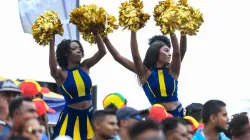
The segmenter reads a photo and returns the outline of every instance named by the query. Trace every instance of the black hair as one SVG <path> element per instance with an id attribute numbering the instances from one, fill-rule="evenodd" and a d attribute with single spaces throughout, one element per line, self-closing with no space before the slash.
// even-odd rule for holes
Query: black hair
<path id="1" fill-rule="evenodd" d="M 93 115 L 92 119 L 94 123 L 98 121 L 103 121 L 105 117 L 109 115 L 113 115 L 116 116 L 116 112 L 114 110 L 110 109 L 107 109 L 103 110 L 97 110 Z"/>
<path id="2" fill-rule="evenodd" d="M 119 109 L 112 103 L 109 104 L 109 105 L 104 108 L 104 110 L 113 110 L 115 112 Z"/>
<path id="3" fill-rule="evenodd" d="M 202 118 L 202 109 L 203 105 L 200 103 L 193 103 L 191 104 L 185 108 L 186 110 L 186 116 L 191 116 L 199 122 L 201 122 Z"/>
<path id="4" fill-rule="evenodd" d="M 171 48 L 171 44 L 169 38 L 163 35 L 157 35 L 153 36 L 153 37 L 149 39 L 149 43 L 148 43 L 150 47 L 151 45 L 152 44 L 157 41 L 157 42 L 160 41 L 167 45 L 170 49 Z"/>
<path id="5" fill-rule="evenodd" d="M 146 53 L 145 57 L 143 61 L 144 66 L 148 69 L 151 69 L 156 67 L 156 65 L 159 55 L 160 48 L 166 45 L 170 48 L 171 48 L 171 46 L 169 38 L 163 35 L 155 35 L 157 36 L 153 36 L 150 40 L 149 38 L 149 43 L 148 43 L 150 47 L 148 49 Z"/>
<path id="6" fill-rule="evenodd" d="M 223 101 L 217 100 L 210 100 L 206 102 L 203 106 L 202 113 L 202 117 L 204 124 L 207 124 L 209 121 L 210 116 L 213 115 L 218 115 L 219 112 L 221 112 L 221 108 L 226 106 L 226 105 Z"/>
<path id="7" fill-rule="evenodd" d="M 23 97 L 16 99 L 15 99 L 10 102 L 9 109 L 9 114 L 12 119 L 13 117 L 13 115 L 15 111 L 19 109 L 22 105 L 24 101 L 31 102 L 32 102 L 32 98 L 28 97 L 22 98 Z"/>
<path id="8" fill-rule="evenodd" d="M 63 69 L 67 67 L 68 65 L 67 55 L 71 54 L 70 53 L 70 44 L 73 42 L 79 43 L 78 44 L 80 47 L 82 51 L 82 55 L 83 53 L 83 48 L 80 42 L 76 40 L 69 40 L 69 39 L 67 40 L 65 39 L 61 41 L 58 45 L 56 51 L 56 57 L 58 65 Z"/>
<path id="9" fill-rule="evenodd" d="M 160 130 L 159 126 L 157 122 L 153 120 L 148 118 L 149 119 L 143 120 L 142 120 L 134 124 L 131 128 L 130 130 L 129 128 L 129 135 L 131 140 L 135 140 L 137 136 L 138 136 L 142 133 L 148 130 L 154 130 L 158 131 Z"/>
<path id="10" fill-rule="evenodd" d="M 167 134 L 168 133 L 175 130 L 177 128 L 178 124 L 188 125 L 186 124 L 188 123 L 184 120 L 180 118 L 168 118 L 164 119 L 161 123 L 161 127 L 163 131 L 163 132 L 166 136 Z"/>
<path id="11" fill-rule="evenodd" d="M 43 94 L 41 93 L 39 93 L 35 95 L 36 98 L 40 98 L 43 99 Z"/>
<path id="12" fill-rule="evenodd" d="M 238 115 L 234 117 L 231 121 L 229 126 L 229 130 L 228 130 L 231 136 L 238 137 L 246 135 L 248 133 L 249 121 L 248 117 L 245 115 Z"/>

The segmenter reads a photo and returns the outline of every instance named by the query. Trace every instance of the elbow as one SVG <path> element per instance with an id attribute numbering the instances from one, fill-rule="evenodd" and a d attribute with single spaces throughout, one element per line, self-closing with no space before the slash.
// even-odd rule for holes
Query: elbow
<path id="1" fill-rule="evenodd" d="M 113 57 L 115 61 L 120 62 L 121 58 L 121 55 L 119 53 L 118 55 L 114 55 Z"/>
<path id="2" fill-rule="evenodd" d="M 50 74 L 53 78 L 57 77 L 58 73 L 58 69 L 55 67 L 50 67 Z"/>
<path id="3" fill-rule="evenodd" d="M 50 71 L 50 75 L 54 78 L 56 77 L 56 72 L 52 71 Z"/>
<path id="4" fill-rule="evenodd" d="M 99 52 L 101 56 L 105 56 L 107 53 L 105 49 L 104 50 L 100 50 Z"/>
<path id="5" fill-rule="evenodd" d="M 173 52 L 173 56 L 180 57 L 181 55 L 180 51 L 176 52 Z"/>
<path id="6" fill-rule="evenodd" d="M 187 52 L 185 51 L 188 49 L 184 48 L 179 51 L 183 54 Z"/>

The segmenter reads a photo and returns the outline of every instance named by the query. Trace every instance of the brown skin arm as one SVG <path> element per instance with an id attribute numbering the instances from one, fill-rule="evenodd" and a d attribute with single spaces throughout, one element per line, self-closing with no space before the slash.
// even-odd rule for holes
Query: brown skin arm
<path id="1" fill-rule="evenodd" d="M 81 64 L 82 67 L 86 67 L 88 70 L 93 66 L 96 64 L 105 56 L 106 52 L 105 46 L 101 37 L 96 31 L 91 32 L 94 34 L 98 49 L 98 51 L 91 57 L 84 60 Z"/>
<path id="2" fill-rule="evenodd" d="M 61 77 L 60 71 L 57 67 L 55 52 L 54 46 L 55 42 L 55 36 L 54 34 L 51 41 L 50 41 L 49 56 L 49 61 L 50 73 L 53 78 L 57 81 L 57 80 L 62 78 Z"/>
<path id="3" fill-rule="evenodd" d="M 143 64 L 142 60 L 139 53 L 137 41 L 136 32 L 131 31 L 131 41 L 130 43 L 131 47 L 131 51 L 133 59 L 136 72 L 141 82 L 141 84 L 144 84 L 145 83 L 150 72 L 150 71 L 147 70 Z"/>
<path id="4" fill-rule="evenodd" d="M 108 38 L 109 37 L 105 37 L 103 40 L 107 48 L 115 60 L 116 61 L 129 70 L 135 73 L 136 73 L 135 66 L 134 68 L 134 63 L 126 58 L 120 55 L 120 54 L 112 44 Z"/>
<path id="5" fill-rule="evenodd" d="M 186 35 L 181 35 L 180 44 L 180 52 L 181 56 L 181 60 L 182 62 L 185 55 L 187 48 L 187 39 Z"/>
<path id="6" fill-rule="evenodd" d="M 181 62 L 181 58 L 179 45 L 178 40 L 175 34 L 174 34 L 170 35 L 170 36 L 173 48 L 172 63 L 171 61 L 170 67 L 170 71 L 172 75 L 175 79 L 178 79 L 180 72 Z"/>

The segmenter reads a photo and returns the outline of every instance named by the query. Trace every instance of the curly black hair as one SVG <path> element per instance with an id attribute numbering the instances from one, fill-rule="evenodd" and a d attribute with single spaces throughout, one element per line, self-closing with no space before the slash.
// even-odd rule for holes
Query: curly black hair
<path id="1" fill-rule="evenodd" d="M 229 131 L 230 135 L 235 137 L 239 137 L 243 136 L 247 134 L 249 130 L 248 131 L 249 124 L 249 120 L 247 116 L 245 115 L 238 115 L 232 119 L 230 123 L 228 131 Z"/>
<path id="2" fill-rule="evenodd" d="M 163 35 L 157 35 L 153 36 L 153 37 L 149 39 L 149 43 L 147 43 L 151 46 L 154 42 L 162 42 L 168 46 L 170 49 L 171 47 L 170 39 L 167 37 Z"/>
<path id="3" fill-rule="evenodd" d="M 82 51 L 83 54 L 83 48 L 81 44 L 78 40 L 73 40 L 65 39 L 63 40 L 58 44 L 56 52 L 56 57 L 58 65 L 63 69 L 67 68 L 68 65 L 67 56 L 68 55 L 70 54 L 70 45 L 73 41 L 74 42 L 78 43 Z"/>

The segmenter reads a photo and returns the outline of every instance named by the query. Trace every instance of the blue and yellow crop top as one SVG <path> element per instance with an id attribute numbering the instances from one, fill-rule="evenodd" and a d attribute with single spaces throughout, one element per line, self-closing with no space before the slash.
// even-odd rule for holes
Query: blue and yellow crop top
<path id="1" fill-rule="evenodd" d="M 142 86 L 147 97 L 149 101 L 152 105 L 158 103 L 169 102 L 178 101 L 177 93 L 178 87 L 178 81 L 176 80 L 169 74 L 168 70 L 169 69 L 165 67 L 163 68 L 157 68 L 153 69 L 150 75 L 147 80 Z"/>
<path id="2" fill-rule="evenodd" d="M 64 97 L 66 101 L 66 105 L 67 103 L 68 105 L 78 103 L 82 101 L 91 100 L 91 93 L 92 85 L 91 78 L 84 72 L 80 66 L 78 66 L 72 69 L 66 69 L 67 71 L 67 77 L 63 84 L 59 87 L 60 92 L 61 92 Z"/>

